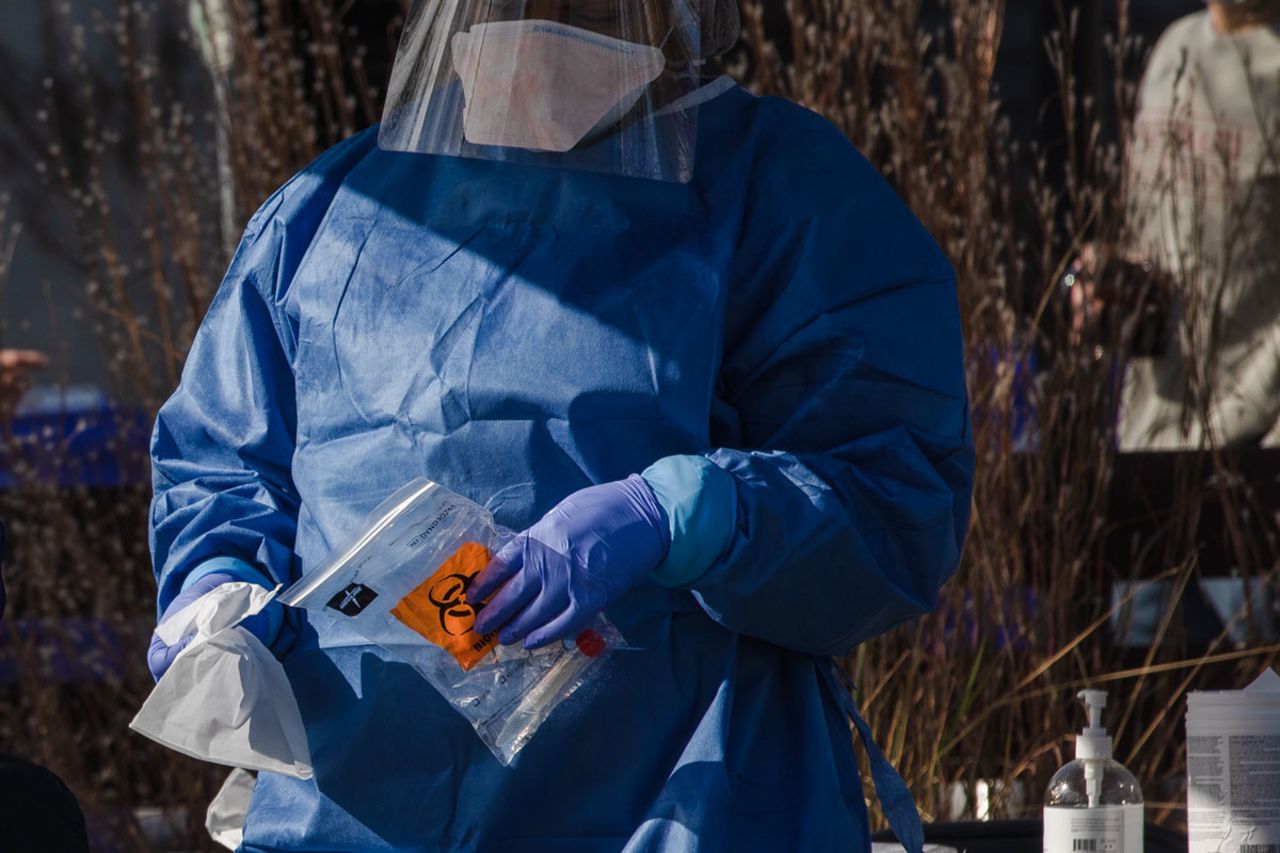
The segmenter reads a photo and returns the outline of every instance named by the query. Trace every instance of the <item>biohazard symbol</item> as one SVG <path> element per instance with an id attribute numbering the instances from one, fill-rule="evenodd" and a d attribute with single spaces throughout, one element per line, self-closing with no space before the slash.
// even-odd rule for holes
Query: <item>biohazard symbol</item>
<path id="1" fill-rule="evenodd" d="M 473 628 L 478 609 L 466 601 L 465 595 L 476 577 L 490 561 L 490 551 L 476 543 L 466 543 L 440 566 L 435 573 L 401 600 L 391 612 L 398 620 L 433 644 L 449 652 L 464 670 L 469 670 L 497 646 L 497 634 L 477 635 Z"/>
<path id="2" fill-rule="evenodd" d="M 468 632 L 473 624 L 477 615 L 476 609 L 465 600 L 465 595 L 475 577 L 459 574 L 452 574 L 442 579 L 431 587 L 428 594 L 431 603 L 438 609 L 441 629 L 450 636 L 460 636 Z"/>

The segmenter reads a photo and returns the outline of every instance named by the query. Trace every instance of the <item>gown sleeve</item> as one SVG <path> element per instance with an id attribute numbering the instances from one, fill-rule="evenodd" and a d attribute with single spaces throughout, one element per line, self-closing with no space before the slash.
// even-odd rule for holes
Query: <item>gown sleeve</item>
<path id="1" fill-rule="evenodd" d="M 968 522 L 974 461 L 964 376 L 962 339 L 954 273 L 945 256 L 894 192 L 833 126 L 806 112 L 793 138 L 759 152 L 737 257 L 713 435 L 718 447 L 702 455 L 663 459 L 645 474 L 672 519 L 673 551 L 655 574 L 663 584 L 691 589 L 709 615 L 733 631 L 812 655 L 843 654 L 870 638 L 933 608 L 940 586 L 957 568 Z"/>
<path id="2" fill-rule="evenodd" d="M 160 612 L 195 578 L 214 569 L 273 586 L 296 580 L 293 550 L 300 501 L 291 473 L 297 423 L 292 359 L 297 338 L 282 308 L 289 284 L 345 174 L 370 143 L 364 133 L 331 150 L 275 193 L 251 220 L 239 248 L 193 342 L 178 389 L 160 409 L 152 437 L 153 494 L 149 534 Z"/>

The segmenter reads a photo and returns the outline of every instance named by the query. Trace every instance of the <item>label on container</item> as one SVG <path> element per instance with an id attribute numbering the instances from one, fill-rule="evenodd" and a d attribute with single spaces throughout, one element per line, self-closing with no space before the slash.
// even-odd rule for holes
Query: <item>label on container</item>
<path id="1" fill-rule="evenodd" d="M 1206 734 L 1197 730 L 1187 736 L 1188 792 L 1188 853 L 1280 853 L 1280 734 L 1258 733 Z"/>
<path id="2" fill-rule="evenodd" d="M 434 574 L 398 602 L 391 612 L 394 617 L 433 644 L 450 653 L 465 672 L 497 647 L 497 632 L 480 636 L 472 630 L 478 611 L 465 597 L 474 579 L 490 561 L 490 551 L 477 543 L 466 543 L 459 548 Z"/>
<path id="3" fill-rule="evenodd" d="M 1143 853 L 1143 805 L 1137 805 L 1086 808 L 1050 807 L 1044 808 L 1043 841 L 1043 853 Z"/>

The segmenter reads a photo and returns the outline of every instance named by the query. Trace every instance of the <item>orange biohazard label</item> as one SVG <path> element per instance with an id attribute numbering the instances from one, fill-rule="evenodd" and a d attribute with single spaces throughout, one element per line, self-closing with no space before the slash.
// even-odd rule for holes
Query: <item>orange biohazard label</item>
<path id="1" fill-rule="evenodd" d="M 477 614 L 476 608 L 466 600 L 465 594 L 475 578 L 491 560 L 489 550 L 476 543 L 467 543 L 462 546 L 429 578 L 402 599 L 391 611 L 398 620 L 433 644 L 450 653 L 464 670 L 468 670 L 497 647 L 497 632 L 482 636 L 475 633 L 473 627 Z"/>

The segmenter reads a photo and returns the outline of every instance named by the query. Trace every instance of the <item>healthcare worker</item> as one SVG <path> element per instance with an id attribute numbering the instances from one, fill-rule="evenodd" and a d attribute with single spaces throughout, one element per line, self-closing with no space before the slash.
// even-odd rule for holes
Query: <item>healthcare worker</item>
<path id="1" fill-rule="evenodd" d="M 738 11 L 732 0 L 571 0 L 528 2 L 420 2 L 410 12 L 383 125 L 335 147 L 283 187 L 255 216 L 194 344 L 179 389 L 160 412 L 153 440 L 155 487 L 151 534 L 162 614 L 230 579 L 286 585 L 316 568 L 381 501 L 414 476 L 425 476 L 488 506 L 502 525 L 523 532 L 472 585 L 473 599 L 491 598 L 477 626 L 530 646 L 559 641 L 603 608 L 632 647 L 608 657 L 600 678 L 557 709 L 510 767 L 500 766 L 470 728 L 416 672 L 332 619 L 268 612 L 252 627 L 283 660 L 308 730 L 315 779 L 260 775 L 245 826 L 244 851 L 865 851 L 869 832 L 849 719 L 866 733 L 831 659 L 933 606 L 940 585 L 956 568 L 967 523 L 973 462 L 954 271 L 919 222 L 834 126 L 789 102 L 755 96 L 702 70 L 737 39 Z M 908 791 L 867 738 L 878 794 L 910 847 L 921 840 Z M 150 658 L 158 677 L 175 652 L 158 641 Z"/>

